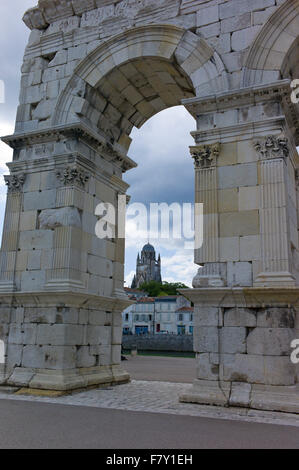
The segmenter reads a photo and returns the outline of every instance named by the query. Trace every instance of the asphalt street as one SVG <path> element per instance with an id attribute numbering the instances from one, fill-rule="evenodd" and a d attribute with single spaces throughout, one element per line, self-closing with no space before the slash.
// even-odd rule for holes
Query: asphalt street
<path id="1" fill-rule="evenodd" d="M 299 448 L 299 427 L 263 424 L 185 416 L 181 416 L 138 412 L 131 412 L 107 409 L 10 400 L 0 399 L 0 449 L 54 449 L 66 448 L 73 449 L 204 449 L 210 448 L 217 449 L 233 448 L 238 449 L 253 449 L 257 448 L 270 449 Z"/>
<path id="2" fill-rule="evenodd" d="M 122 361 L 122 366 L 130 375 L 132 379 L 139 380 L 160 381 L 164 381 L 178 383 L 192 383 L 196 375 L 196 363 L 195 358 L 158 356 L 134 356 L 136 357 L 127 356 L 127 361 Z"/>

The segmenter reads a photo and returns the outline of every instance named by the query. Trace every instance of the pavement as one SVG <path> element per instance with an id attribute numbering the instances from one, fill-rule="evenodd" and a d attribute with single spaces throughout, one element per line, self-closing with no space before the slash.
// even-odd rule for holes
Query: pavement
<path id="1" fill-rule="evenodd" d="M 100 388 L 58 397 L 43 397 L 11 394 L 0 388 L 0 448 L 86 448 L 115 449 L 179 449 L 232 448 L 236 449 L 255 448 L 299 448 L 299 415 L 237 408 L 225 408 L 203 405 L 179 403 L 179 394 L 188 392 L 194 375 L 194 360 L 186 358 L 165 358 L 140 356 L 123 362 L 123 367 L 133 375 L 130 383 L 112 387 Z M 189 384 L 181 380 L 187 380 L 188 374 L 191 378 Z M 177 376 L 181 382 L 175 382 Z M 164 381 L 158 381 L 163 376 Z"/>

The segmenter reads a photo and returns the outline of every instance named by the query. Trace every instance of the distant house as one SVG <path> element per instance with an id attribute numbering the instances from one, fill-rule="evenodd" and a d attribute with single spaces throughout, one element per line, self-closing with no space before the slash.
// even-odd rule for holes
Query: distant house
<path id="1" fill-rule="evenodd" d="M 123 334 L 131 334 L 143 335 L 148 334 L 163 334 L 188 335 L 193 334 L 193 308 L 188 300 L 181 296 L 166 296 L 154 298 L 145 296 L 135 296 L 135 289 L 126 289 L 129 299 L 136 301 L 122 313 L 123 321 Z"/>
<path id="2" fill-rule="evenodd" d="M 193 326 L 194 308 L 190 306 L 185 306 L 180 308 L 176 311 L 177 323 L 177 334 L 180 335 L 186 335 L 184 334 L 192 335 L 193 333 Z"/>

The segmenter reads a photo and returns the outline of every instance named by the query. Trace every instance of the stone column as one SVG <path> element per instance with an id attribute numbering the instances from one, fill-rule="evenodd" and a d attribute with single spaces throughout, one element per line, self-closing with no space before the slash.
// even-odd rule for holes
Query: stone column
<path id="1" fill-rule="evenodd" d="M 283 136 L 279 137 L 273 136 L 268 136 L 255 142 L 255 147 L 260 159 L 259 165 L 260 183 L 260 209 L 261 231 L 261 270 L 254 282 L 254 286 L 295 286 L 295 279 L 291 272 L 291 251 L 289 241 L 290 234 L 288 228 L 288 184 L 288 159 L 290 156 L 290 150 L 287 139 Z"/>
<path id="2" fill-rule="evenodd" d="M 295 115 L 290 106 L 284 107 L 284 102 L 290 93 L 289 84 L 276 84 L 255 89 L 230 92 L 226 95 L 185 101 L 185 106 L 197 118 L 198 130 L 193 133 L 197 149 L 207 149 L 220 144 L 219 153 L 212 168 L 196 170 L 198 201 L 205 203 L 204 214 L 204 241 L 202 249 L 196 254 L 196 262 L 204 265 L 199 270 L 193 282 L 194 289 L 180 291 L 195 305 L 194 320 L 194 349 L 196 353 L 197 377 L 191 390 L 181 397 L 181 401 L 219 405 L 240 406 L 259 409 L 299 412 L 299 366 L 291 362 L 291 344 L 293 339 L 298 337 L 298 307 L 299 299 L 298 276 L 298 217 L 296 195 L 296 173 L 299 163 L 293 132 Z M 217 234 L 219 241 L 208 239 L 213 234 Z M 216 274 L 222 282 L 212 284 Z M 210 171 L 214 175 L 211 185 Z"/>
<path id="3" fill-rule="evenodd" d="M 217 179 L 217 161 L 220 151 L 220 147 L 219 142 L 211 145 L 194 146 L 190 148 L 192 158 L 194 159 L 195 171 L 195 202 L 203 205 L 204 222 L 203 229 L 203 235 L 204 243 L 201 249 L 195 249 L 195 263 L 202 266 L 193 282 L 193 287 L 208 286 L 220 286 L 224 285 L 226 275 L 224 271 L 225 267 L 219 261 L 219 217 L 218 210 Z"/>
<path id="4" fill-rule="evenodd" d="M 17 251 L 19 239 L 19 233 L 20 225 L 22 222 L 20 218 L 21 209 L 23 202 L 23 194 L 22 190 L 26 177 L 26 175 L 22 173 L 13 173 L 9 176 L 5 176 L 5 182 L 7 186 L 7 197 L 5 215 L 3 230 L 3 234 L 0 258 L 1 256 L 0 275 L 0 291 L 13 291 L 16 289 L 15 278 L 15 270 L 17 259 Z"/>

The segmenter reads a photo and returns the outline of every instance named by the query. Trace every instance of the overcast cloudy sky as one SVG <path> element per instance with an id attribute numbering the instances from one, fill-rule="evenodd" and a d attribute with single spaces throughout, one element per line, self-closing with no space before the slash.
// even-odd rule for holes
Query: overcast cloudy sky
<path id="1" fill-rule="evenodd" d="M 152 118 L 139 130 L 135 129 L 132 133 L 133 141 L 128 155 L 138 163 L 138 168 L 126 174 L 125 179 L 131 186 L 128 193 L 132 196 L 131 203 L 141 202 L 147 204 L 152 203 L 193 202 L 194 198 L 194 175 L 193 164 L 188 151 L 188 146 L 193 144 L 190 131 L 195 129 L 195 121 L 183 107 L 176 107 L 162 112 Z M 0 0 L 0 79 L 4 81 L 6 90 L 6 99 L 4 104 L 0 104 L 0 135 L 5 135 L 13 133 L 16 109 L 18 102 L 21 63 L 29 32 L 21 19 L 26 9 L 36 5 L 36 0 L 14 0 L 10 1 Z M 162 257 L 162 276 L 164 280 L 185 282 L 189 286 L 196 271 L 196 267 L 193 262 L 193 249 L 184 249 L 184 241 L 159 239 L 150 239 L 156 250 Z M 147 241 L 146 238 L 136 237 L 136 232 L 132 227 L 133 222 L 129 221 L 127 229 L 126 272 L 126 281 L 128 286 L 134 273 L 137 253 Z M 0 167 L 1 175 L 8 173 L 5 163 L 11 160 L 12 154 L 9 148 L 4 144 L 0 142 Z M 0 210 L 1 230 L 4 213 L 6 188 L 1 177 L 0 194 Z"/>

